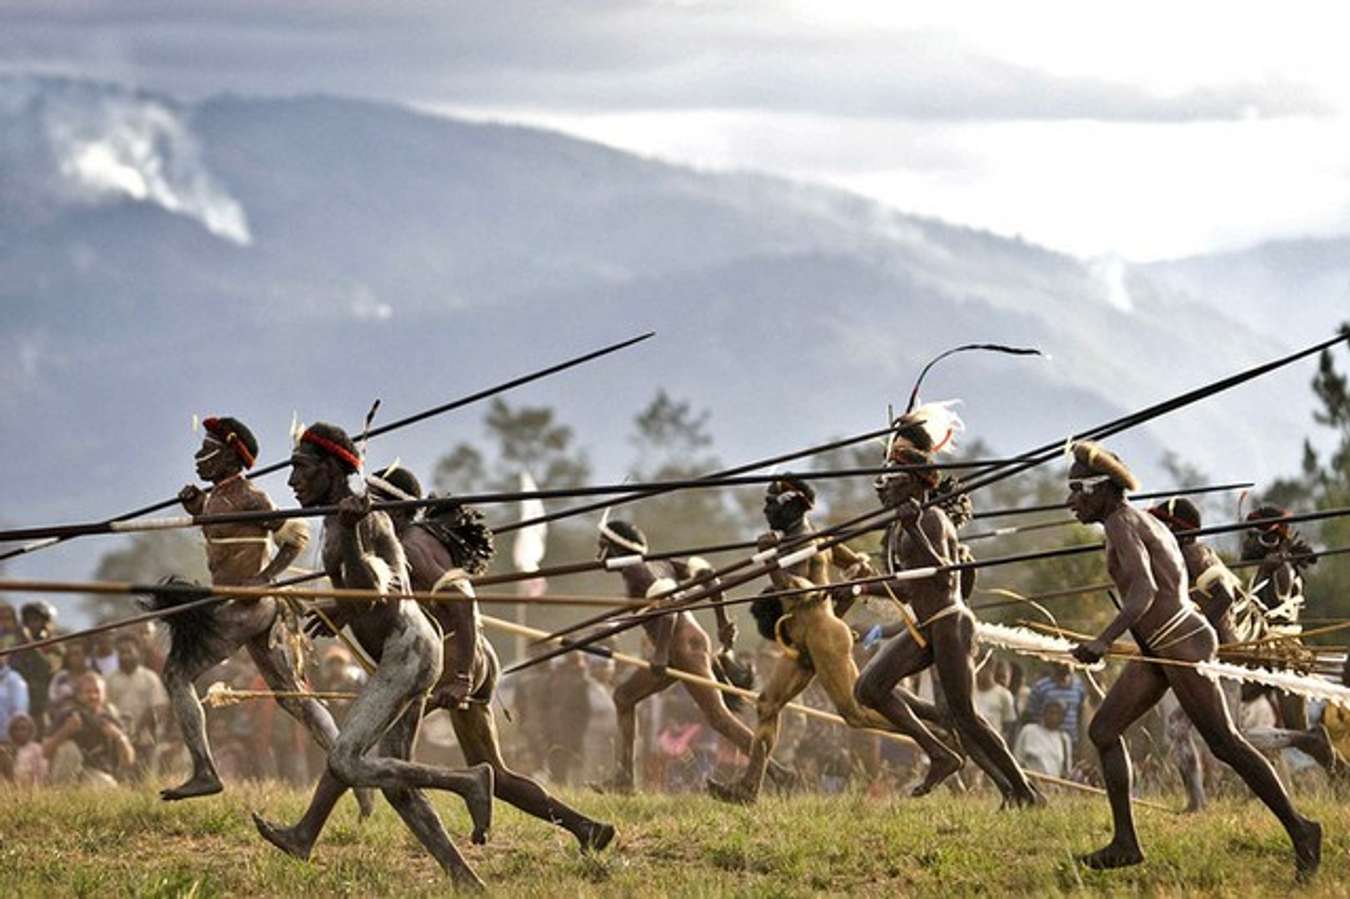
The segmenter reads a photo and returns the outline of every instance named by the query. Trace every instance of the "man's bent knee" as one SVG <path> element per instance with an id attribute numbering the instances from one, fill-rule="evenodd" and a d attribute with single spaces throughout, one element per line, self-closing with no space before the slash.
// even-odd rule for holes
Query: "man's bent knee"
<path id="1" fill-rule="evenodd" d="M 1119 739 L 1120 735 L 1114 726 L 1103 722 L 1097 717 L 1091 722 L 1088 729 L 1088 735 L 1090 740 L 1099 751 L 1108 748 Z"/>
<path id="2" fill-rule="evenodd" d="M 854 698 L 863 706 L 870 708 L 877 708 L 884 702 L 887 692 L 876 678 L 870 677 L 865 674 L 856 681 L 853 691 Z"/>
<path id="3" fill-rule="evenodd" d="M 330 750 L 328 761 L 328 769 L 337 780 L 346 785 L 351 786 L 358 777 L 361 753 L 354 748 L 339 743 Z"/>

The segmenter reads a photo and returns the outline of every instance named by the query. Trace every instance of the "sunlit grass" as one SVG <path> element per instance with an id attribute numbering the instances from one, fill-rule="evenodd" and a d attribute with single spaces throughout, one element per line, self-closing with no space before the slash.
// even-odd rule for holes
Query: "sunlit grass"
<path id="1" fill-rule="evenodd" d="M 626 798 L 577 793 L 568 797 L 588 813 L 617 823 L 621 836 L 598 858 L 581 855 L 570 836 L 499 803 L 492 838 L 485 848 L 467 845 L 468 818 L 454 797 L 434 798 L 452 834 L 493 894 L 515 897 L 646 896 L 968 895 L 1110 893 L 1158 895 L 1349 895 L 1350 813 L 1331 795 L 1300 798 L 1306 813 L 1321 820 L 1327 833 L 1322 874 L 1310 888 L 1295 887 L 1291 852 L 1277 823 L 1257 802 L 1222 800 L 1201 815 L 1183 817 L 1142 809 L 1139 822 L 1149 860 L 1135 869 L 1103 873 L 1083 871 L 1072 856 L 1096 848 L 1107 836 L 1108 814 L 1104 800 L 1056 796 L 1047 810 L 1000 812 L 994 798 L 940 794 L 920 800 L 876 800 L 859 795 L 771 798 L 750 809 L 723 806 L 703 797 L 651 795 Z M 310 863 L 295 862 L 260 841 L 247 815 L 255 808 L 278 820 L 294 820 L 308 795 L 271 784 L 234 786 L 221 796 L 175 804 L 161 803 L 151 790 L 0 792 L 0 896 L 431 896 L 449 892 L 449 883 L 385 805 L 361 825 L 350 799 L 341 804 Z"/>

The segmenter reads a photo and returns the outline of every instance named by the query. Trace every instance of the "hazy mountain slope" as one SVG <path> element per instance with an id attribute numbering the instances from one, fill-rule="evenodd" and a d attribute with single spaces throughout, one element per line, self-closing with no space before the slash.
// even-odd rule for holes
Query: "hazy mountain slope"
<path id="1" fill-rule="evenodd" d="M 91 83 L 0 79 L 0 407 L 0 450 L 15 463 L 2 481 L 8 518 L 25 522 L 98 517 L 173 493 L 190 474 L 190 414 L 229 411 L 255 423 L 269 460 L 285 453 L 290 414 L 354 424 L 376 396 L 385 399 L 385 421 L 644 329 L 660 336 L 639 349 L 518 393 L 512 401 L 555 404 L 591 453 L 599 479 L 621 475 L 631 415 L 661 386 L 712 409 L 718 451 L 730 462 L 881 425 L 887 402 L 902 403 L 922 361 L 956 343 L 990 340 L 1041 346 L 1054 361 L 966 356 L 934 370 L 928 397 L 962 396 L 972 433 L 1004 451 L 1043 442 L 1279 353 L 1284 338 L 1254 333 L 1141 269 L 1105 268 L 1026 244 L 893 212 L 855 196 L 751 174 L 694 172 L 537 130 L 447 121 L 393 107 L 331 98 L 268 100 L 224 97 L 193 106 Z M 1117 444 L 1149 473 L 1166 446 L 1222 476 L 1266 476 L 1297 464 L 1297 447 L 1281 436 L 1303 428 L 1307 372 L 1291 372 L 1131 435 Z M 439 452 L 476 426 L 479 411 L 415 428 L 375 449 L 426 470 Z M 35 554 L 28 570 L 87 569 L 93 548 Z"/>

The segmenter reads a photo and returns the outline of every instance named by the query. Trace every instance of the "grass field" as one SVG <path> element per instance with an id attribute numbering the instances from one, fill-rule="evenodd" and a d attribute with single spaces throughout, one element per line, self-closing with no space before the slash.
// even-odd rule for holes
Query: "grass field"
<path id="1" fill-rule="evenodd" d="M 480 849 L 455 836 L 493 895 L 517 897 L 608 896 L 1005 895 L 1109 894 L 1257 896 L 1264 895 L 1350 896 L 1350 813 L 1333 797 L 1301 797 L 1305 813 L 1322 821 L 1327 835 L 1322 872 L 1308 888 L 1295 885 L 1291 852 L 1277 823 L 1255 802 L 1219 801 L 1199 817 L 1139 811 L 1148 860 L 1137 868 L 1105 873 L 1083 871 L 1071 856 L 1097 847 L 1106 837 L 1109 816 L 1103 799 L 1056 796 L 1045 810 L 1001 813 L 994 798 L 941 794 L 919 800 L 879 800 L 861 796 L 769 798 L 754 809 L 730 808 L 696 796 L 604 797 L 590 794 L 570 795 L 583 810 L 616 823 L 621 834 L 611 848 L 595 859 L 580 854 L 569 836 L 499 803 L 491 841 Z M 384 804 L 369 823 L 357 824 L 354 804 L 345 799 L 310 862 L 297 862 L 261 842 L 248 819 L 251 808 L 288 822 L 298 816 L 308 796 L 276 785 L 246 785 L 208 799 L 165 805 L 149 790 L 0 792 L 0 896 L 425 896 L 449 893 L 448 882 Z M 454 800 L 435 798 L 453 835 L 466 834 L 469 820 Z"/>

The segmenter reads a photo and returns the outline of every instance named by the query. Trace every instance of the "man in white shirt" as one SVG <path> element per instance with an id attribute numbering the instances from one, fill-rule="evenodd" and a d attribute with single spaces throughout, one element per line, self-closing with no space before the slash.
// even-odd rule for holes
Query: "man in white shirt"
<path id="1" fill-rule="evenodd" d="M 1072 756 L 1071 743 L 1067 733 L 1061 729 L 1064 718 L 1064 709 L 1058 702 L 1051 700 L 1044 704 L 1040 721 L 1028 722 L 1019 733 L 1014 745 L 1014 757 L 1026 769 L 1058 777 L 1067 777 Z"/>
<path id="2" fill-rule="evenodd" d="M 973 696 L 973 702 L 977 711 L 984 718 L 1002 734 L 1006 734 L 1010 724 L 1016 722 L 1018 717 L 1015 700 L 1010 690 L 996 681 L 996 662 L 990 658 L 978 672 L 976 680 L 976 689 Z"/>
<path id="3" fill-rule="evenodd" d="M 138 639 L 132 634 L 123 634 L 116 640 L 117 668 L 106 677 L 106 687 L 109 702 L 118 712 L 136 752 L 138 774 L 153 770 L 160 721 L 167 720 L 168 696 L 158 674 L 142 665 L 142 649 Z"/>

